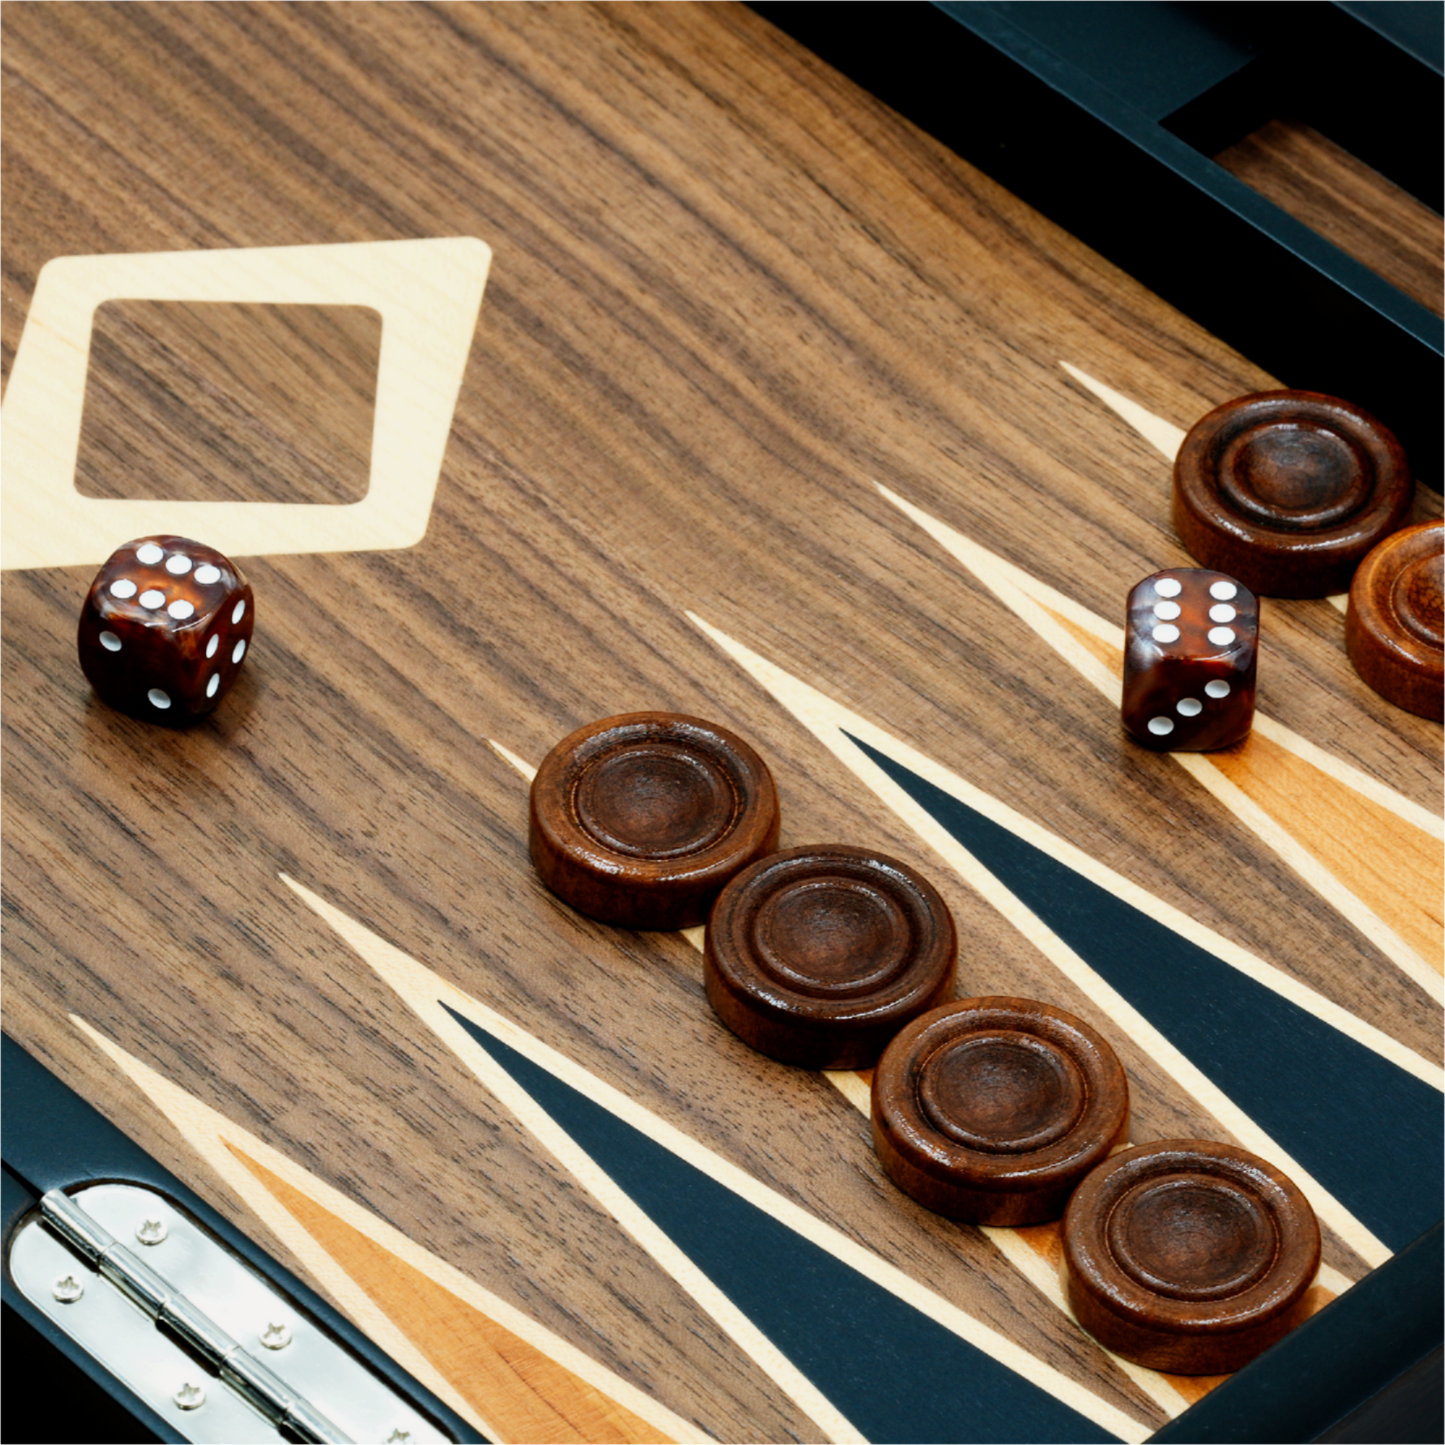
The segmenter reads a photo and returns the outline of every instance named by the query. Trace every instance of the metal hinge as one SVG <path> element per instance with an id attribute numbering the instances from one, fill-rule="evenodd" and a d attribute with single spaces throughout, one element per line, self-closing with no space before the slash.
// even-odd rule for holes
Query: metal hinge
<path id="1" fill-rule="evenodd" d="M 98 1183 L 71 1194 L 51 1190 L 13 1236 L 9 1256 L 10 1275 L 24 1296 L 188 1440 L 216 1445 L 239 1441 L 382 1442 L 407 1445 L 446 1441 L 446 1437 L 342 1345 L 177 1206 L 152 1191 L 132 1185 Z"/>

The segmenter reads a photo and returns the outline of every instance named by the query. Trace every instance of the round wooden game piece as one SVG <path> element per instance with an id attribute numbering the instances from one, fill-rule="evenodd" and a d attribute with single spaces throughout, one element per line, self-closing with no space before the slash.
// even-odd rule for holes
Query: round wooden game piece
<path id="1" fill-rule="evenodd" d="M 1011 997 L 984 997 L 955 1002 L 915 1020 L 888 1045 L 875 1071 L 872 1095 L 873 1140 L 884 1170 L 899 1188 L 938 1214 L 979 1224 L 1021 1226 L 1059 1218 L 1078 1183 L 1128 1137 L 1129 1111 L 1128 1081 L 1116 1054 L 1096 1031 L 1073 1015 L 1044 1003 Z"/>
<path id="2" fill-rule="evenodd" d="M 777 846 L 779 806 L 770 771 L 750 745 L 722 727 L 690 716 L 650 712 L 609 717 L 582 728 L 563 739 L 542 761 L 531 788 L 529 843 L 533 863 L 546 886 L 579 911 L 605 922 L 646 929 L 676 929 L 701 923 L 725 882 Z"/>
<path id="3" fill-rule="evenodd" d="M 1187 1140 L 1158 1142 L 1120 1153 L 1089 1176 L 1070 1200 L 1063 1224 L 1063 1266 L 1068 1300 L 1077 1320 L 1105 1347 L 1140 1366 L 1182 1374 L 1224 1374 L 1240 1368 L 1299 1323 L 1320 1261 L 1320 1234 L 1313 1211 L 1301 1191 L 1278 1170 L 1243 1149 L 1220 1143 Z"/>
<path id="4" fill-rule="evenodd" d="M 754 864 L 723 889 L 709 919 L 705 942 L 704 972 L 707 996 L 719 1018 L 749 1046 L 783 1062 L 821 1070 L 871 1066 L 900 1026 L 939 1003 L 951 987 L 958 951 L 951 913 L 934 887 L 906 864 L 858 848 L 832 845 L 788 849 Z"/>
<path id="5" fill-rule="evenodd" d="M 1173 521 L 1185 548 L 1206 566 L 1236 577 L 1257 594 L 1281 597 L 1316 597 L 1344 592 L 1355 569 L 1370 548 L 1402 524 L 1411 507 L 1413 481 L 1407 458 L 1393 434 L 1372 416 L 1345 401 L 1311 392 L 1277 391 L 1244 396 L 1212 410 L 1189 431 L 1177 455 L 1174 472 Z"/>
<path id="6" fill-rule="evenodd" d="M 1371 688 L 1389 701 L 1413 713 L 1438 721 L 1445 717 L 1445 622 L 1442 618 L 1442 581 L 1445 577 L 1445 522 L 1433 521 L 1400 530 L 1384 540 L 1369 553 L 1357 571 L 1350 590 L 1346 621 L 1346 647 L 1355 669 Z"/>

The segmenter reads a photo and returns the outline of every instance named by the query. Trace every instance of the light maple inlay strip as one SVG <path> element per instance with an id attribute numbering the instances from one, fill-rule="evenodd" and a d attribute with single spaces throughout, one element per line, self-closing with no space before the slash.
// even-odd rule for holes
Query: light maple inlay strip
<path id="1" fill-rule="evenodd" d="M 991 591 L 1101 691 L 1112 707 L 1118 708 L 1121 695 L 1119 656 L 1123 643 L 1123 633 L 968 539 L 948 525 L 880 486 L 879 491 L 990 587 Z M 1272 849 L 1311 887 L 1327 899 L 1357 930 L 1436 1001 L 1445 996 L 1440 974 L 1395 928 L 1362 900 L 1291 834 L 1291 830 L 1199 754 L 1177 752 L 1168 754 Z M 1354 770 L 1342 765 L 1325 769 L 1323 751 L 1312 747 L 1308 761 L 1352 785 Z M 1288 745 L 1290 731 L 1275 723 L 1271 730 L 1276 739 Z M 1393 810 L 1413 820 L 1422 809 L 1397 805 Z M 1117 639 L 1117 647 L 1105 654 L 1094 643 Z M 1347 807 L 1339 824 L 1344 829 L 1351 814 Z M 1082 645 L 1081 632 L 1092 635 L 1090 644 Z M 1363 797 L 1378 793 L 1379 789 L 1365 789 Z M 1114 659 L 1113 665 L 1104 665 L 1105 655 Z"/>
<path id="2" fill-rule="evenodd" d="M 569 1379 L 622 1415 L 643 1421 L 644 1440 L 694 1440 L 705 1434 L 361 1206 L 313 1176 L 290 1159 L 157 1073 L 74 1014 L 70 1022 L 159 1109 L 200 1157 L 294 1253 L 369 1337 L 421 1382 L 494 1441 L 530 1441 L 543 1415 L 516 1400 L 517 1382 Z M 476 1355 L 460 1358 L 463 1380 L 447 1374 L 412 1335 L 413 1314 L 398 1320 L 252 1168 L 257 1164 L 297 1199 L 307 1200 L 358 1239 L 371 1240 L 380 1254 L 438 1289 L 431 1303 L 453 1314 L 490 1321 L 508 1346 L 505 1358 L 487 1355 L 483 1335 L 473 1336 Z M 588 1419 L 596 1404 L 583 1402 L 570 1411 Z M 488 1381 L 501 1382 L 496 1396 L 481 1389 Z M 515 1436 L 503 1425 L 524 1417 Z M 560 1420 L 569 1416 L 552 1406 L 542 1407 Z"/>
<path id="3" fill-rule="evenodd" d="M 1364 1038 L 1367 1024 L 1167 905 L 1070 844 L 697 617 L 689 618 L 822 742 L 969 884 L 1141 1046 L 1242 1145 L 1275 1162 L 1301 1186 L 1316 1212 L 1362 1260 L 1382 1264 L 1392 1252 L 1250 1116 L 1018 898 L 849 739 L 858 738 L 1079 873 L 1317 1015 Z M 1434 1082 L 1439 1070 L 1376 1030 L 1369 1046 Z"/>
<path id="4" fill-rule="evenodd" d="M 470 1305 L 270 1171 L 228 1140 L 222 1139 L 229 1149 L 350 1275 L 477 1409 L 491 1418 L 505 1440 L 540 1442 L 664 1442 L 671 1439 Z"/>

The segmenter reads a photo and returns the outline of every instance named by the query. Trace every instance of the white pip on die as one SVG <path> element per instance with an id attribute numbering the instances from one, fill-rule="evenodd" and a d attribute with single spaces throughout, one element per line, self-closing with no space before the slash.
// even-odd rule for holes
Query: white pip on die
<path id="1" fill-rule="evenodd" d="M 1160 751 L 1209 751 L 1228 747 L 1245 738 L 1252 725 L 1256 687 L 1259 611 L 1256 596 L 1234 578 L 1207 569 L 1169 568 L 1144 579 L 1131 590 L 1128 601 L 1121 715 L 1126 732 L 1143 746 Z"/>
<path id="2" fill-rule="evenodd" d="M 213 710 L 235 681 L 251 641 L 255 619 L 252 589 L 233 563 L 217 550 L 181 536 L 159 535 L 130 541 L 113 553 L 90 585 L 78 625 L 78 648 L 81 667 L 98 695 L 111 706 L 143 719 L 173 726 L 193 723 Z"/>

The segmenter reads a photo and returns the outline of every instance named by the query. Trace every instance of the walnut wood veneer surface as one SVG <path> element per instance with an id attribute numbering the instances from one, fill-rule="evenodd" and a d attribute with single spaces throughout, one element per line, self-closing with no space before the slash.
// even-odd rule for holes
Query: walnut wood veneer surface
<path id="1" fill-rule="evenodd" d="M 1267 376 L 736 5 L 62 5 L 9 3 L 4 11 L 3 357 L 8 374 L 40 266 L 58 255 L 479 235 L 495 255 L 427 538 L 411 550 L 242 559 L 258 599 L 253 655 L 225 707 L 186 734 L 146 727 L 95 702 L 76 664 L 73 632 L 91 568 L 12 572 L 4 590 L 6 1029 L 292 1267 L 302 1265 L 66 1020 L 73 1015 L 685 1418 L 728 1439 L 811 1438 L 809 1420 L 281 881 L 283 872 L 606 1081 L 1152 1428 L 1161 1408 L 1007 1264 L 984 1235 L 930 1217 L 882 1178 L 861 1116 L 823 1079 L 753 1055 L 711 1017 L 698 953 L 678 936 L 612 930 L 575 914 L 540 888 L 527 861 L 527 785 L 485 739 L 534 764 L 569 730 L 608 714 L 656 708 L 715 719 L 759 748 L 780 788 L 784 846 L 832 840 L 887 852 L 936 882 L 961 929 L 958 994 L 1038 997 L 1091 1021 L 1116 1047 L 1132 1080 L 1135 1140 L 1219 1134 L 1217 1123 L 685 617 L 689 610 L 1175 907 L 1437 1061 L 1440 1008 L 1171 759 L 1133 748 L 1098 693 L 876 490 L 876 481 L 1109 620 L 1139 576 L 1188 562 L 1169 525 L 1169 464 L 1059 368 L 1066 360 L 1183 428 L 1229 396 L 1311 378 Z M 217 361 L 260 329 L 333 366 L 319 390 L 339 457 L 366 455 L 366 329 L 335 342 L 334 317 L 125 305 L 93 353 L 85 426 L 88 487 L 139 497 L 158 442 L 194 495 L 304 496 L 317 460 L 256 418 L 231 428 L 215 418 L 239 393 Z M 1267 603 L 1259 708 L 1422 807 L 1438 806 L 1440 728 L 1378 700 L 1349 667 L 1339 610 L 1318 601 Z M 1326 1229 L 1325 1261 L 1353 1279 L 1364 1264 Z M 206 457 L 220 435 L 239 450 L 221 469 Z M 162 325 L 211 340 L 171 346 Z"/>
<path id="2" fill-rule="evenodd" d="M 1275 119 L 1214 157 L 1224 168 L 1439 316 L 1445 308 L 1442 297 L 1444 227 L 1440 215 L 1311 127 L 1293 119 Z"/>

